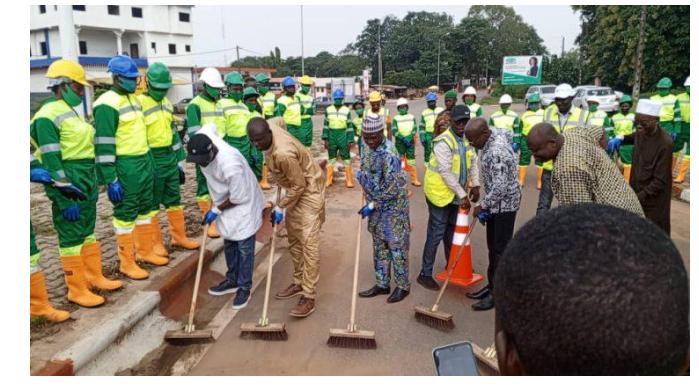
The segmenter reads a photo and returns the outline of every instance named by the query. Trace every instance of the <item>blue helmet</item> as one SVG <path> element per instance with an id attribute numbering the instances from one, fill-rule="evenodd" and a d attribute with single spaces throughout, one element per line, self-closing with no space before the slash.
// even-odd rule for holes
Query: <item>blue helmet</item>
<path id="1" fill-rule="evenodd" d="M 344 96 L 344 91 L 340 89 L 336 89 L 333 93 L 332 95 L 333 99 L 344 99 L 345 95 Z"/>
<path id="2" fill-rule="evenodd" d="M 426 101 L 428 102 L 433 101 L 437 101 L 438 97 L 437 96 L 434 92 L 429 92 L 426 96 Z"/>
<path id="3" fill-rule="evenodd" d="M 287 76 L 283 79 L 282 84 L 282 86 L 285 87 L 295 86 L 295 82 L 293 78 L 289 76 Z"/>
<path id="4" fill-rule="evenodd" d="M 134 78 L 140 76 L 140 74 L 137 68 L 136 64 L 133 59 L 128 56 L 124 55 L 117 55 L 109 60 L 108 65 L 108 72 L 117 75 L 129 78 Z"/>

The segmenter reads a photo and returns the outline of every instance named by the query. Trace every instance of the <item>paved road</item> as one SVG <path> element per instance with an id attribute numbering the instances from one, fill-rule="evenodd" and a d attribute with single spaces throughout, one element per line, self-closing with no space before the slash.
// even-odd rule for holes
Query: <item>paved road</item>
<path id="1" fill-rule="evenodd" d="M 344 189 L 341 175 L 335 177 L 335 185 L 328 190 L 326 222 L 321 235 L 321 271 L 316 312 L 306 319 L 298 320 L 287 315 L 297 301 L 272 300 L 270 307 L 271 321 L 286 323 L 290 339 L 285 342 L 273 342 L 240 340 L 239 335 L 241 322 L 256 321 L 261 311 L 263 290 L 256 291 L 247 308 L 238 314 L 213 346 L 190 373 L 196 375 L 434 375 L 431 353 L 433 347 L 468 339 L 487 347 L 493 340 L 493 312 L 473 312 L 462 288 L 450 286 L 445 295 L 441 308 L 454 314 L 456 328 L 447 333 L 431 329 L 414 321 L 412 308 L 418 304 L 428 304 L 434 300 L 435 294 L 414 283 L 409 297 L 401 303 L 387 305 L 384 296 L 371 299 L 358 299 L 358 321 L 361 328 L 375 331 L 378 348 L 374 351 L 329 348 L 326 344 L 329 328 L 344 328 L 348 322 L 355 243 L 356 211 L 360 205 L 360 189 Z M 412 187 L 413 193 L 411 200 L 411 221 L 414 226 L 411 236 L 410 273 L 412 282 L 419 272 L 426 228 L 427 214 L 422 187 Z M 673 238 L 689 267 L 689 205 L 673 201 Z M 522 207 L 517 217 L 516 228 L 534 217 L 538 192 L 535 187 L 537 169 L 532 165 L 529 169 L 523 194 Z M 367 288 L 374 284 L 370 237 L 363 224 L 361 244 L 360 289 Z M 478 224 L 472 236 L 472 258 L 477 272 L 484 273 L 488 264 L 484 228 Z M 290 283 L 292 267 L 288 253 L 282 248 L 282 258 L 275 268 L 272 283 L 272 292 L 282 289 Z M 411 113 L 418 115 L 424 107 L 424 102 L 412 101 Z M 422 150 L 418 147 L 418 170 L 423 173 Z M 446 264 L 439 251 L 436 270 Z M 493 107 L 487 107 L 486 115 L 493 111 Z"/>

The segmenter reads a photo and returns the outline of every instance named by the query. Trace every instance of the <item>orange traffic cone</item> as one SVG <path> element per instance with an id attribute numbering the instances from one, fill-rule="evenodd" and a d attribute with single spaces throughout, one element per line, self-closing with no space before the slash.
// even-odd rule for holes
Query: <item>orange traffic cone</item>
<path id="1" fill-rule="evenodd" d="M 465 209 L 460 208 L 458 213 L 457 220 L 447 267 L 445 271 L 436 274 L 436 279 L 440 281 L 446 280 L 448 273 L 454 262 L 458 262 L 448 283 L 464 287 L 468 287 L 474 285 L 483 281 L 484 277 L 481 275 L 473 273 L 470 238 L 463 244 L 466 248 L 461 253 L 460 259 L 455 259 L 459 251 L 459 248 L 469 232 L 469 223 L 472 218 Z"/>

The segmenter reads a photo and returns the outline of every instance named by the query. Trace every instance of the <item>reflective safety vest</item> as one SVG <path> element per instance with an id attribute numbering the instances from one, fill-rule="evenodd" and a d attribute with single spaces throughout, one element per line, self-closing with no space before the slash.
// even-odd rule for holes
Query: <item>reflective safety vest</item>
<path id="1" fill-rule="evenodd" d="M 358 116 L 355 116 L 352 120 L 355 130 L 355 135 L 359 136 L 361 137 L 363 121 L 363 115 L 362 117 Z"/>
<path id="2" fill-rule="evenodd" d="M 307 110 L 311 108 L 313 104 L 313 97 L 300 91 L 298 91 L 294 96 L 298 97 L 302 105 L 303 111 Z M 301 115 L 301 120 L 307 119 L 311 119 L 311 115 L 305 113 Z"/>
<path id="3" fill-rule="evenodd" d="M 94 139 L 95 135 L 95 129 L 72 109 L 63 99 L 56 99 L 45 104 L 36 112 L 32 119 L 32 125 L 37 119 L 44 118 L 52 122 L 59 131 L 59 143 L 39 145 L 35 135 L 32 135 L 30 140 L 36 149 L 34 156 L 41 162 L 43 153 L 60 152 L 62 160 L 95 159 Z"/>
<path id="4" fill-rule="evenodd" d="M 339 111 L 333 104 L 326 109 L 326 114 L 328 121 L 328 128 L 330 129 L 343 130 L 347 129 L 350 118 L 350 109 L 345 106 L 341 106 Z"/>
<path id="5" fill-rule="evenodd" d="M 144 116 L 144 120 L 147 128 L 147 138 L 149 147 L 154 148 L 167 147 L 172 146 L 173 134 L 176 130 L 173 126 L 173 106 L 166 96 L 160 103 L 147 94 L 143 94 L 138 96 Z"/>
<path id="6" fill-rule="evenodd" d="M 218 102 L 212 102 L 198 95 L 191 100 L 189 105 L 198 105 L 200 112 L 200 124 L 203 126 L 211 123 L 216 126 L 217 133 L 220 137 L 224 137 L 225 133 L 225 119 L 223 115 L 223 110 Z M 190 135 L 202 128 L 199 126 L 191 126 L 187 128 Z"/>
<path id="7" fill-rule="evenodd" d="M 595 126 L 604 127 L 604 123 L 607 116 L 606 111 L 598 110 L 594 112 L 586 111 L 584 118 L 584 126 Z"/>
<path id="8" fill-rule="evenodd" d="M 544 118 L 544 109 L 539 109 L 535 111 L 528 110 L 522 114 L 521 118 L 522 126 L 522 134 L 527 137 L 529 133 L 533 127 L 535 125 L 543 122 Z"/>
<path id="9" fill-rule="evenodd" d="M 493 127 L 501 129 L 508 129 L 514 132 L 514 126 L 515 122 L 518 117 L 514 111 L 508 109 L 505 114 L 500 108 L 490 116 L 493 122 Z"/>
<path id="10" fill-rule="evenodd" d="M 615 136 L 623 135 L 624 136 L 632 134 L 633 132 L 635 118 L 635 114 L 631 112 L 625 115 L 620 112 L 611 117 L 614 125 L 614 132 Z"/>
<path id="11" fill-rule="evenodd" d="M 474 102 L 468 106 L 470 113 L 470 118 L 476 118 L 478 117 L 477 113 L 481 106 L 480 104 Z"/>
<path id="12" fill-rule="evenodd" d="M 454 200 L 455 194 L 446 184 L 438 171 L 438 165 L 436 155 L 433 153 L 426 167 L 424 181 L 424 191 L 426 196 L 431 203 L 439 207 L 443 207 L 450 203 Z M 465 154 L 460 154 L 458 143 L 455 135 L 451 130 L 447 130 L 436 137 L 433 141 L 433 146 L 440 142 L 445 142 L 449 147 L 452 152 L 452 172 L 458 177 L 460 174 L 463 160 L 465 159 L 467 173 L 471 166 L 471 161 L 474 154 L 473 149 L 464 142 Z"/>
<path id="13" fill-rule="evenodd" d="M 300 126 L 302 118 L 301 111 L 301 103 L 296 96 L 292 97 L 286 96 L 288 95 L 283 95 L 277 100 L 277 104 L 281 105 L 285 107 L 285 111 L 283 117 L 284 122 L 288 125 L 296 126 Z"/>
<path id="14" fill-rule="evenodd" d="M 397 132 L 400 136 L 405 138 L 410 137 L 415 129 L 415 117 L 409 113 L 404 115 L 399 114 L 392 118 L 396 121 L 397 127 Z"/>
<path id="15" fill-rule="evenodd" d="M 105 105 L 110 107 L 119 113 L 119 119 L 114 140 L 99 140 L 104 137 L 98 137 L 95 141 L 97 144 L 116 143 L 116 156 L 137 156 L 145 154 L 149 151 L 146 126 L 143 113 L 138 99 L 135 94 L 128 94 L 122 95 L 112 90 L 109 90 L 104 93 L 95 101 L 94 106 Z"/>
<path id="16" fill-rule="evenodd" d="M 686 92 L 677 95 L 677 99 L 679 102 L 681 117 L 683 122 L 689 124 L 690 122 L 690 94 Z"/>
<path id="17" fill-rule="evenodd" d="M 240 138 L 247 135 L 246 128 L 249 118 L 250 112 L 246 105 L 241 101 L 236 102 L 236 101 L 230 98 L 221 98 L 218 103 L 223 113 L 225 125 L 225 137 L 234 138 Z"/>
<path id="18" fill-rule="evenodd" d="M 669 94 L 663 97 L 658 94 L 651 96 L 650 100 L 661 102 L 661 108 L 659 120 L 661 122 L 674 121 L 674 108 L 677 97 L 673 94 Z"/>
<path id="19" fill-rule="evenodd" d="M 269 91 L 265 95 L 258 98 L 259 103 L 262 110 L 262 114 L 267 118 L 275 116 L 276 102 L 276 96 L 273 92 Z"/>
<path id="20" fill-rule="evenodd" d="M 434 133 L 434 126 L 437 116 L 445 110 L 441 107 L 437 107 L 433 110 L 428 108 L 422 111 L 422 116 L 425 123 L 425 131 L 429 133 Z"/>
<path id="21" fill-rule="evenodd" d="M 545 110 L 544 117 L 544 121 L 550 124 L 559 132 L 571 129 L 580 126 L 584 126 L 585 110 L 576 107 L 572 107 L 569 112 L 567 119 L 563 120 L 560 118 L 557 106 L 555 104 L 550 106 Z"/>

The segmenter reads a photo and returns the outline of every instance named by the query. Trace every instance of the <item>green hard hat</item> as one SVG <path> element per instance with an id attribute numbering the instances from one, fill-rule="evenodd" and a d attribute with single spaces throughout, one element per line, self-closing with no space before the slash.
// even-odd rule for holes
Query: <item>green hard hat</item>
<path id="1" fill-rule="evenodd" d="M 234 71 L 227 74 L 226 73 L 225 80 L 225 84 L 230 85 L 243 85 L 244 83 L 243 79 L 240 73 L 236 71 Z"/>
<path id="2" fill-rule="evenodd" d="M 621 98 L 619 103 L 621 104 L 624 103 L 628 103 L 632 104 L 633 102 L 633 101 L 632 97 L 626 94 L 624 94 Z"/>
<path id="3" fill-rule="evenodd" d="M 166 65 L 156 62 L 149 66 L 146 73 L 147 79 L 150 85 L 151 86 L 158 89 L 169 89 L 172 85 L 172 81 L 170 73 Z"/>
<path id="4" fill-rule="evenodd" d="M 670 88 L 672 87 L 672 83 L 671 79 L 667 77 L 663 77 L 657 84 L 656 87 L 659 88 Z"/>
<path id="5" fill-rule="evenodd" d="M 246 87 L 243 92 L 243 99 L 245 99 L 250 96 L 254 95 L 255 96 L 259 96 L 259 94 L 255 88 L 251 87 Z"/>
<path id="6" fill-rule="evenodd" d="M 270 79 L 269 75 L 268 75 L 264 73 L 259 73 L 255 75 L 255 80 L 259 83 L 263 83 L 269 81 Z"/>
<path id="7" fill-rule="evenodd" d="M 538 93 L 532 93 L 528 98 L 528 103 L 538 103 L 541 101 L 540 96 Z"/>
<path id="8" fill-rule="evenodd" d="M 445 93 L 445 99 L 456 99 L 458 95 L 456 90 L 452 89 Z"/>

